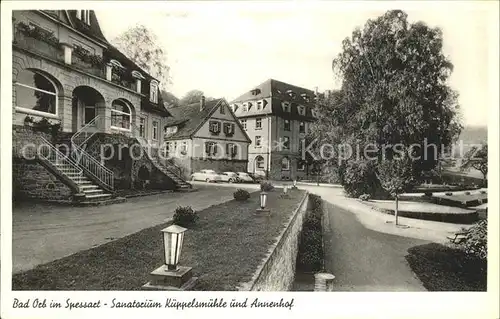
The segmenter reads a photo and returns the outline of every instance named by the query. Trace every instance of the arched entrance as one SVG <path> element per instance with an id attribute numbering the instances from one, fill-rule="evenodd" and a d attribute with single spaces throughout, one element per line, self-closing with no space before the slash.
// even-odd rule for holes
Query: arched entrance
<path id="1" fill-rule="evenodd" d="M 80 86 L 73 89 L 72 100 L 72 117 L 73 131 L 78 131 L 82 127 L 92 122 L 93 119 L 98 115 L 100 110 L 104 110 L 105 106 L 105 101 L 102 95 L 98 91 L 93 88 L 86 86 Z M 105 129 L 103 127 L 99 127 L 96 122 L 96 129 L 103 130 Z"/>

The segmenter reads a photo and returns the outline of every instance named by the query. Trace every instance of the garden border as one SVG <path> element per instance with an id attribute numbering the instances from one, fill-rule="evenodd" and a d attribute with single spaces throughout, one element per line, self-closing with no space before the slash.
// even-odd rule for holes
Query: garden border
<path id="1" fill-rule="evenodd" d="M 261 263 L 256 270 L 253 275 L 251 280 L 247 282 L 240 285 L 239 291 L 252 291 L 265 269 L 270 266 L 269 262 L 273 256 L 283 244 L 283 240 L 290 230 L 300 212 L 300 211 L 304 204 L 308 200 L 310 192 L 306 191 L 303 197 L 300 201 L 297 207 L 290 218 L 286 224 L 286 226 L 279 236 L 271 248 L 268 250 L 268 254 L 263 259 Z M 302 228 L 302 224 L 300 227 Z"/>

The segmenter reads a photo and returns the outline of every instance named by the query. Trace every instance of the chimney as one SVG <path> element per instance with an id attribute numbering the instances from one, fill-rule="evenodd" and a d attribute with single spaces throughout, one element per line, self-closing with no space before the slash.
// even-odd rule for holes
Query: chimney
<path id="1" fill-rule="evenodd" d="M 200 111 L 203 111 L 205 107 L 205 97 L 203 94 L 200 98 Z"/>

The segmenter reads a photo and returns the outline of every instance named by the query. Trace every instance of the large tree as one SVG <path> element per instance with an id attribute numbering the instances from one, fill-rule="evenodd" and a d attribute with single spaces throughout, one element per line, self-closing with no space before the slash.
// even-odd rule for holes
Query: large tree
<path id="1" fill-rule="evenodd" d="M 487 186 L 488 161 L 488 146 L 486 142 L 484 142 L 480 145 L 477 145 L 470 148 L 461 160 L 461 164 L 460 169 L 463 171 L 468 171 L 472 168 L 477 170 L 481 172 L 483 176 L 483 186 Z"/>
<path id="2" fill-rule="evenodd" d="M 179 101 L 179 105 L 188 105 L 190 104 L 199 102 L 201 97 L 204 96 L 204 92 L 200 90 L 195 89 L 188 91 Z M 213 99 L 210 97 L 205 97 L 206 102 Z"/>
<path id="3" fill-rule="evenodd" d="M 172 93 L 165 90 L 161 90 L 161 93 L 163 101 L 165 102 L 167 107 L 177 107 L 179 104 L 179 98 L 178 98 Z"/>
<path id="4" fill-rule="evenodd" d="M 443 42 L 442 31 L 438 28 L 430 28 L 422 22 L 412 23 L 407 22 L 407 14 L 399 10 L 392 10 L 373 20 L 368 20 L 362 30 L 358 28 L 353 31 L 352 36 L 342 41 L 342 50 L 333 61 L 333 69 L 343 82 L 339 91 L 318 101 L 318 120 L 313 129 L 321 139 L 320 143 L 348 143 L 359 156 L 354 160 L 359 161 L 367 160 L 363 150 L 370 144 L 378 151 L 370 153 L 379 161 L 394 152 L 388 146 L 400 144 L 406 146 L 415 145 L 417 161 L 414 166 L 415 174 L 434 168 L 441 153 L 450 146 L 457 137 L 462 127 L 458 117 L 457 94 L 448 86 L 447 81 L 453 69 L 453 65 L 442 52 Z M 329 163 L 345 167 L 349 161 L 337 156 Z"/>
<path id="5" fill-rule="evenodd" d="M 171 83 L 170 68 L 167 63 L 167 54 L 160 44 L 156 35 L 150 30 L 143 25 L 136 25 L 118 36 L 112 42 L 116 47 L 139 66 L 146 71 L 152 76 L 160 81 L 160 87 L 165 88 Z"/>

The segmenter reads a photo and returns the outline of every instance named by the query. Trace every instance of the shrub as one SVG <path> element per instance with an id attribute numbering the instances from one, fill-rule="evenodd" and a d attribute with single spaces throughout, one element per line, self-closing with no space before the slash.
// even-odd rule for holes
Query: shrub
<path id="1" fill-rule="evenodd" d="M 244 201 L 250 198 L 250 194 L 248 191 L 241 189 L 237 189 L 233 194 L 234 199 L 240 201 Z"/>
<path id="2" fill-rule="evenodd" d="M 376 171 L 372 161 L 363 161 L 350 161 L 339 171 L 341 182 L 346 194 L 350 197 L 357 198 L 364 194 L 368 194 L 379 197 L 384 197 L 385 193 L 376 175 Z"/>
<path id="3" fill-rule="evenodd" d="M 466 190 L 465 195 L 471 195 L 471 194 L 468 190 L 467 192 Z"/>
<path id="4" fill-rule="evenodd" d="M 359 195 L 359 199 L 363 201 L 368 201 L 371 197 L 371 195 L 369 194 L 364 194 L 360 196 Z"/>
<path id="5" fill-rule="evenodd" d="M 487 256 L 487 220 L 482 220 L 470 228 L 468 233 L 464 241 L 459 244 L 460 248 L 470 257 L 479 259 L 486 260 Z"/>
<path id="6" fill-rule="evenodd" d="M 302 230 L 300 236 L 300 244 L 297 259 L 297 268 L 303 271 L 317 271 L 321 269 L 323 256 L 322 237 L 322 225 L 321 221 L 323 212 L 323 207 L 321 197 L 314 195 L 309 195 L 310 205 L 308 212 L 306 214 Z"/>
<path id="7" fill-rule="evenodd" d="M 446 192 L 445 195 L 447 196 L 451 196 L 454 194 L 451 192 Z"/>
<path id="8" fill-rule="evenodd" d="M 173 218 L 173 223 L 180 226 L 187 227 L 195 223 L 199 218 L 197 212 L 192 209 L 191 206 L 186 206 L 184 207 L 180 206 L 176 208 Z"/>
<path id="9" fill-rule="evenodd" d="M 431 192 L 424 192 L 424 196 L 428 197 L 432 197 L 433 195 L 433 193 Z"/>
<path id="10" fill-rule="evenodd" d="M 480 192 L 481 194 L 485 194 L 488 193 L 484 190 L 481 190 Z"/>
<path id="11" fill-rule="evenodd" d="M 274 188 L 274 187 L 271 182 L 267 181 L 262 181 L 260 185 L 261 191 L 263 191 L 268 192 L 273 190 Z"/>

